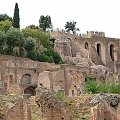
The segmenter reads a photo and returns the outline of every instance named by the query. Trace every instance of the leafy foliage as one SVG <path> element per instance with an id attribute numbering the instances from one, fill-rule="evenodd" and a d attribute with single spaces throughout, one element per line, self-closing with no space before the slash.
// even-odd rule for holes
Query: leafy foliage
<path id="1" fill-rule="evenodd" d="M 24 45 L 23 45 L 26 50 L 29 51 L 34 49 L 36 45 L 36 40 L 33 38 L 29 36 L 30 37 L 27 37 L 24 43 Z"/>
<path id="2" fill-rule="evenodd" d="M 45 31 L 50 28 L 51 30 L 52 25 L 51 18 L 48 14 L 47 16 L 41 15 L 39 21 L 39 27 L 43 29 L 43 31 Z"/>
<path id="3" fill-rule="evenodd" d="M 104 83 L 96 81 L 89 80 L 85 82 L 85 91 L 88 92 L 93 93 L 93 94 L 102 92 L 103 93 L 113 93 L 120 94 L 120 84 L 110 83 Z"/>
<path id="4" fill-rule="evenodd" d="M 24 36 L 23 35 L 19 30 L 15 29 L 11 29 L 7 32 L 6 36 L 7 36 L 6 44 L 7 44 L 10 51 L 9 52 L 11 53 L 14 47 L 17 46 L 19 47 L 23 46 L 24 40 Z"/>
<path id="5" fill-rule="evenodd" d="M 0 31 L 0 46 L 3 46 L 5 44 L 6 40 L 6 34 L 4 32 Z"/>
<path id="6" fill-rule="evenodd" d="M 23 57 L 27 57 L 33 60 L 39 61 L 42 62 L 49 62 L 49 63 L 53 62 L 57 64 L 63 63 L 63 62 L 60 56 L 53 48 L 53 42 L 51 40 L 50 34 L 47 32 L 45 32 L 40 28 L 36 26 L 32 25 L 29 26 L 25 28 L 20 31 L 19 29 L 7 27 L 2 27 L 1 25 L 0 32 L 0 53 L 5 54 L 17 56 Z M 7 20 L 5 21 L 0 22 L 2 24 L 8 22 L 12 23 L 11 22 Z"/>
<path id="7" fill-rule="evenodd" d="M 3 21 L 8 20 L 12 22 L 12 18 L 10 17 L 6 14 L 0 14 L 0 22 Z"/>
<path id="8" fill-rule="evenodd" d="M 13 19 L 13 27 L 16 28 L 20 28 L 20 23 L 19 12 L 18 3 L 16 3 L 15 6 Z"/>
<path id="9" fill-rule="evenodd" d="M 31 36 L 31 37 L 36 39 L 37 44 L 36 49 L 39 49 L 40 45 L 42 44 L 45 48 L 49 48 L 53 46 L 53 44 L 50 40 L 50 37 L 49 33 L 44 32 L 40 29 L 32 29 L 29 27 L 24 28 L 26 29 L 22 29 L 22 33 L 23 33 L 25 37 Z"/>
<path id="10" fill-rule="evenodd" d="M 12 22 L 8 20 L 4 20 L 6 21 L 1 21 L 0 24 L 0 31 L 2 31 L 7 32 L 12 26 Z"/>
<path id="11" fill-rule="evenodd" d="M 32 24 L 32 25 L 27 26 L 32 29 L 40 29 L 39 26 L 36 26 Z"/>
<path id="12" fill-rule="evenodd" d="M 53 58 L 54 62 L 54 63 L 58 64 L 63 63 L 62 59 L 58 53 L 53 49 L 48 49 L 50 50 L 45 51 L 45 53 L 47 56 L 51 56 Z"/>
<path id="13" fill-rule="evenodd" d="M 76 23 L 78 22 L 72 21 L 74 22 L 68 21 L 70 22 L 66 22 L 65 27 L 66 31 L 68 32 L 72 31 L 73 33 L 74 35 L 77 29 L 79 32 L 79 28 L 76 28 Z"/>
<path id="14" fill-rule="evenodd" d="M 37 60 L 37 55 L 35 51 L 34 50 L 30 50 L 29 52 L 28 50 L 27 57 L 33 60 Z"/>

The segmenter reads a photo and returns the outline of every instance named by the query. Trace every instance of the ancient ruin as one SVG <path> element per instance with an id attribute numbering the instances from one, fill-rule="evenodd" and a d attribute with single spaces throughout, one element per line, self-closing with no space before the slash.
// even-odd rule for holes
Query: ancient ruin
<path id="1" fill-rule="evenodd" d="M 81 35 L 74 35 L 67 33 L 63 32 L 65 31 L 59 31 L 59 30 L 52 33 L 51 33 L 53 38 L 55 41 L 55 47 L 56 51 L 60 54 L 63 59 L 63 60 L 77 64 L 75 65 L 80 67 L 78 68 L 85 73 L 83 74 L 86 76 L 88 76 L 94 78 L 106 80 L 112 79 L 114 81 L 119 82 L 120 80 L 120 39 L 111 38 L 105 37 L 105 33 L 103 32 L 101 32 L 87 31 L 87 34 Z M 98 74 L 102 73 L 101 74 L 103 75 L 96 75 Z"/>
<path id="2" fill-rule="evenodd" d="M 114 94 L 99 94 L 95 96 L 94 96 L 91 101 L 90 104 L 92 105 L 91 110 L 92 120 L 120 120 L 120 95 Z"/>
<path id="3" fill-rule="evenodd" d="M 55 91 L 59 91 L 70 98 L 80 99 L 84 98 L 79 98 L 84 92 L 84 82 L 89 78 L 107 83 L 111 81 L 112 82 L 116 83 L 116 84 L 120 82 L 120 39 L 111 38 L 105 37 L 105 33 L 101 32 L 95 32 L 91 31 L 84 35 L 74 35 L 66 33 L 63 31 L 55 31 L 51 33 L 52 39 L 54 39 L 54 45 L 55 49 L 61 56 L 65 63 L 63 64 L 57 65 L 53 63 L 39 62 L 35 61 L 25 58 L 16 57 L 4 55 L 0 55 L 0 94 L 5 95 L 22 95 L 23 97 L 18 99 L 18 100 L 4 115 L 5 120 L 13 120 L 13 117 L 16 116 L 14 120 L 18 120 L 17 116 L 21 120 L 31 120 L 30 110 L 31 108 L 29 100 L 29 96 L 36 96 L 35 100 L 39 108 L 41 108 L 43 119 L 50 120 L 70 120 L 78 115 L 80 117 L 77 119 L 81 118 L 79 112 L 88 108 L 83 104 L 85 103 L 89 106 L 89 110 L 87 111 L 89 114 L 87 117 L 83 116 L 83 118 L 91 120 L 120 120 L 119 112 L 120 112 L 120 95 L 114 95 L 100 94 L 96 96 L 88 98 L 82 103 L 74 101 L 77 103 L 70 103 L 68 105 L 63 102 L 59 101 L 53 94 Z M 74 109 L 70 109 L 71 104 L 73 104 Z M 72 114 L 72 111 L 77 112 L 74 114 Z M 18 112 L 14 112 L 17 108 Z M 85 106 L 85 108 L 82 107 Z"/>

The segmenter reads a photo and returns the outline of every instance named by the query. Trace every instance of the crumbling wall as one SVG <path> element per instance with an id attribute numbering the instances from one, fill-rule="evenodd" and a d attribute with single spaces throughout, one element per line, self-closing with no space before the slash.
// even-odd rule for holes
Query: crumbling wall
<path id="1" fill-rule="evenodd" d="M 60 101 L 54 96 L 52 92 L 45 87 L 43 86 L 39 86 L 36 90 L 36 102 L 41 109 L 43 116 L 43 120 L 45 119 L 48 120 L 71 120 L 69 119 L 69 115 L 68 113 L 66 104 L 64 102 Z"/>
<path id="2" fill-rule="evenodd" d="M 91 110 L 92 120 L 120 120 L 120 95 L 110 94 L 99 94 L 95 96 L 94 96 L 91 101 L 90 104 L 92 105 Z"/>

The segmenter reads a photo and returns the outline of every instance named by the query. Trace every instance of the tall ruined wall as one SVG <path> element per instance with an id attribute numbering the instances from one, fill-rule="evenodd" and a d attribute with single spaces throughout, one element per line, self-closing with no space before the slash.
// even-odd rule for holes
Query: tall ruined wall
<path id="1" fill-rule="evenodd" d="M 45 119 L 48 120 L 69 120 L 69 115 L 67 111 L 67 107 L 65 103 L 61 101 L 60 101 L 56 98 L 55 97 L 51 91 L 50 93 L 50 90 L 43 86 L 39 86 L 38 88 L 37 86 L 36 93 L 37 91 L 36 96 L 36 101 L 38 105 L 41 109 L 43 116 L 43 120 Z"/>
<path id="2" fill-rule="evenodd" d="M 53 63 L 39 62 L 33 61 L 29 59 L 25 58 L 16 57 L 12 56 L 2 55 L 0 57 L 0 94 L 12 93 L 17 94 L 24 94 L 25 90 L 28 93 L 32 92 L 37 86 L 39 73 L 40 73 L 45 70 L 49 70 L 55 68 L 55 69 L 60 65 L 56 65 Z"/>
<path id="3" fill-rule="evenodd" d="M 56 39 L 55 42 L 55 48 L 58 52 L 59 54 L 60 50 L 61 49 L 57 49 L 59 46 L 59 41 L 62 51 L 62 56 L 63 60 L 71 61 L 74 58 L 72 57 L 76 57 L 76 53 L 81 51 L 79 50 L 84 48 L 88 50 L 90 54 L 91 61 L 97 65 L 102 65 L 107 67 L 111 69 L 111 70 L 114 74 L 116 79 L 118 79 L 119 69 L 119 65 L 120 57 L 119 59 L 120 49 L 120 39 L 110 38 L 104 36 L 106 35 L 102 32 L 87 32 L 87 34 L 86 36 L 82 36 L 72 35 L 64 32 L 62 33 L 58 31 L 57 33 L 56 31 L 55 37 L 53 34 L 54 39 Z M 67 45 L 65 49 L 71 50 L 72 51 L 68 53 L 72 53 L 68 56 L 67 56 L 64 54 L 64 47 L 65 41 L 69 41 L 68 46 Z M 64 37 L 64 39 L 60 39 L 63 37 Z"/>
<path id="4" fill-rule="evenodd" d="M 84 81 L 84 76 L 81 71 L 80 73 L 75 67 L 71 67 L 67 65 L 63 64 L 64 65 L 60 65 L 59 68 L 60 69 L 54 70 L 51 69 L 51 71 L 43 71 L 43 72 L 39 74 L 38 81 L 38 87 L 42 85 L 44 86 L 51 91 L 60 91 L 64 93 L 65 95 L 70 96 L 77 96 L 75 95 L 80 94 L 82 88 L 80 88 Z M 79 91 L 78 89 L 79 87 Z"/>

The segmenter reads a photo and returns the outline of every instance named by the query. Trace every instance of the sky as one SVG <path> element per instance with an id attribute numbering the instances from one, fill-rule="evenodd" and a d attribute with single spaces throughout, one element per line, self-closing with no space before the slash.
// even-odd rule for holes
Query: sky
<path id="1" fill-rule="evenodd" d="M 104 31 L 107 37 L 120 38 L 120 1 L 118 0 L 0 0 L 0 14 L 4 14 L 5 13 L 10 16 L 13 17 L 14 11 L 15 3 L 18 3 L 19 8 L 20 20 L 20 24 L 21 28 L 25 28 L 27 26 L 32 24 L 37 25 L 39 25 L 39 19 L 41 15 L 50 15 L 51 17 L 54 29 L 58 28 L 63 29 L 64 29 L 65 23 L 69 21 L 73 21 L 73 20 L 77 22 L 76 27 L 78 27 L 80 29 L 80 33 L 86 33 L 86 31 Z"/>

